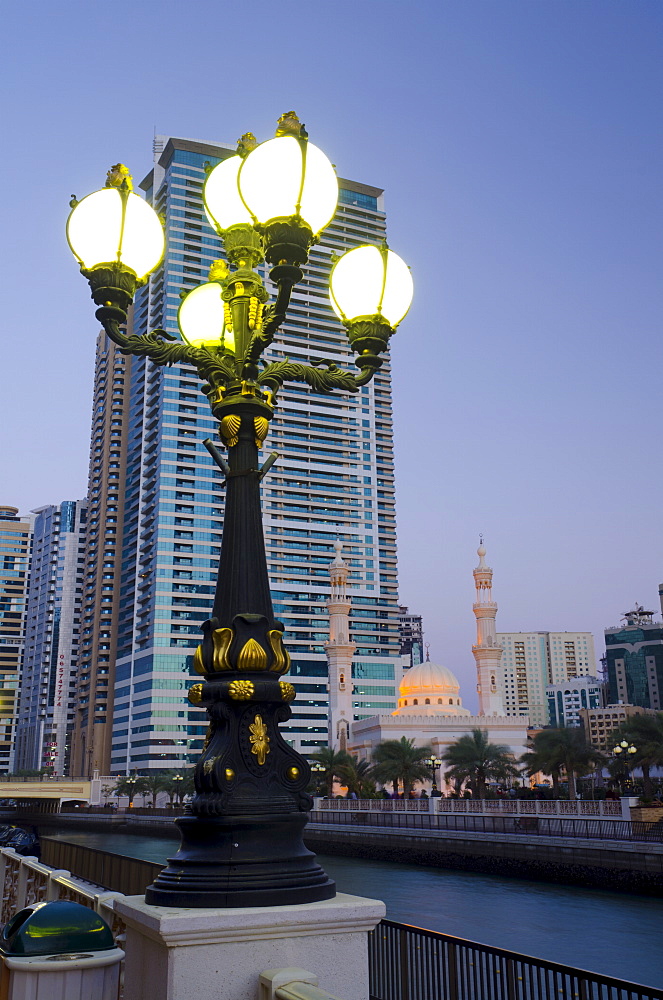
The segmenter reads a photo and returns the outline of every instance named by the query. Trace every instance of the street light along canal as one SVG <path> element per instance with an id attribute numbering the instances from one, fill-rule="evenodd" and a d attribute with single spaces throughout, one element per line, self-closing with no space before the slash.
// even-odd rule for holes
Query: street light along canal
<path id="1" fill-rule="evenodd" d="M 336 856 L 319 856 L 320 862 L 341 891 L 385 900 L 388 918 L 550 960 L 652 986 L 660 986 L 663 981 L 663 950 L 660 943 L 663 924 L 663 899 L 473 873 L 416 865 L 402 866 L 395 863 Z M 97 849 L 162 863 L 175 851 L 175 843 L 160 837 L 68 831 L 60 833 L 49 831 L 48 836 Z"/>

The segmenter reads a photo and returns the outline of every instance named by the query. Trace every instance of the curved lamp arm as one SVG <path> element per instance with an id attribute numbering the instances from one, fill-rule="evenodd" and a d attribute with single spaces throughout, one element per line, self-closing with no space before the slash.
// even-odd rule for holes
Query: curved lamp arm
<path id="1" fill-rule="evenodd" d="M 119 326 L 126 320 L 111 314 L 110 308 L 106 307 L 98 310 L 96 314 L 109 338 L 120 347 L 122 353 L 137 356 L 145 356 L 158 365 L 168 365 L 185 361 L 197 368 L 199 375 L 215 388 L 220 384 L 226 386 L 238 378 L 232 361 L 224 355 L 217 354 L 205 348 L 196 348 L 183 344 L 164 330 L 158 329 L 143 335 L 125 335 Z"/>

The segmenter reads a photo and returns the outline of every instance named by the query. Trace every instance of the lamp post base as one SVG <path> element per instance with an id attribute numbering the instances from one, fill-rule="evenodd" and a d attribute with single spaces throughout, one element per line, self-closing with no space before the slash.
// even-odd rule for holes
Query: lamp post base
<path id="1" fill-rule="evenodd" d="M 180 849 L 145 893 L 146 904 L 171 907 L 240 907 L 290 905 L 315 902 L 333 898 L 336 892 L 335 884 L 315 861 L 315 855 L 304 846 L 302 833 L 308 817 L 305 813 L 264 814 L 203 818 L 184 816 L 176 821 L 182 837 Z"/>

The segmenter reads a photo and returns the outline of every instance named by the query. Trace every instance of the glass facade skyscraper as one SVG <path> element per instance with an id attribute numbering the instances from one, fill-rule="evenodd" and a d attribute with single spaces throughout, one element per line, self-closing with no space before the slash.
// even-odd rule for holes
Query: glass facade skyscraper
<path id="1" fill-rule="evenodd" d="M 69 773 L 79 646 L 87 502 L 83 500 L 44 506 L 34 511 L 33 541 L 27 602 L 25 646 L 16 731 L 15 769 L 45 769 L 60 777 Z"/>
<path id="2" fill-rule="evenodd" d="M 397 593 L 390 371 L 388 360 L 372 382 L 356 395 L 325 395 L 298 384 L 284 386 L 265 447 L 281 456 L 263 483 L 263 509 L 268 562 L 276 615 L 286 626 L 286 641 L 292 657 L 291 679 L 299 693 L 283 735 L 304 752 L 327 742 L 327 666 L 324 645 L 328 638 L 329 565 L 338 536 L 351 571 L 352 639 L 357 648 L 353 665 L 353 711 L 358 719 L 395 708 L 400 646 Z M 217 433 L 195 371 L 184 364 L 162 369 L 135 357 L 131 363 L 123 536 L 111 772 L 171 768 L 196 761 L 207 726 L 204 712 L 187 705 L 184 691 L 195 682 L 191 661 L 200 636 L 199 625 L 209 615 L 213 597 L 223 521 L 222 481 L 201 440 Z M 148 199 L 165 218 L 168 248 L 164 263 L 134 300 L 133 333 L 161 328 L 176 337 L 180 292 L 206 280 L 210 264 L 222 255 L 221 243 L 204 216 L 201 195 L 206 170 L 235 150 L 188 140 L 156 137 L 153 169 L 142 184 Z M 386 232 L 381 189 L 340 179 L 340 207 L 321 244 L 312 249 L 304 279 L 294 292 L 288 319 L 264 360 L 326 358 L 355 370 L 346 335 L 331 310 L 327 293 L 331 254 L 362 243 L 381 243 Z"/>
<path id="3" fill-rule="evenodd" d="M 1 504 L 0 509 L 0 773 L 13 769 L 14 758 L 16 713 L 20 673 L 23 659 L 26 603 L 32 531 L 31 517 L 24 518 L 19 516 L 17 508 Z"/>

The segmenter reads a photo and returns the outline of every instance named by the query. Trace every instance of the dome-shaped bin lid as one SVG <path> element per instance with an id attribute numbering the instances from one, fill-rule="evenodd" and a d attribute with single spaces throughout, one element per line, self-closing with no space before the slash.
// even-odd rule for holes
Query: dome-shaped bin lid
<path id="1" fill-rule="evenodd" d="M 16 913 L 5 925 L 0 936 L 0 950 L 4 955 L 23 956 L 34 956 L 103 951 L 116 948 L 109 925 L 93 910 L 76 902 L 59 900 L 34 904 Z"/>

